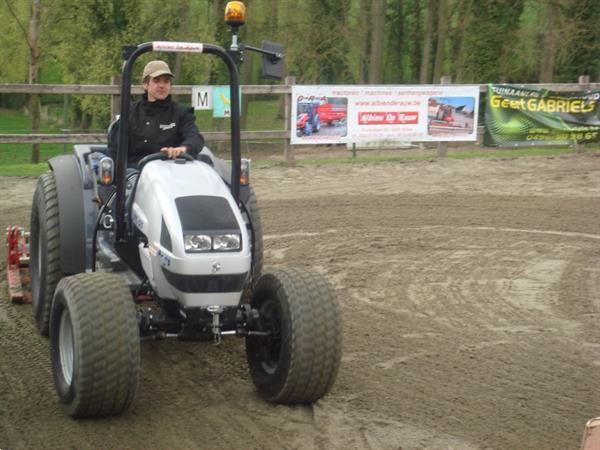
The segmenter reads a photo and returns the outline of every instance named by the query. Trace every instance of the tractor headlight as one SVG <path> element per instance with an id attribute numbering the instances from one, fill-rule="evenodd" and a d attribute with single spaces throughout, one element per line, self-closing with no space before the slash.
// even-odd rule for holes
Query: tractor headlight
<path id="1" fill-rule="evenodd" d="M 212 247 L 212 240 L 210 236 L 206 235 L 185 235 L 184 240 L 185 252 L 203 252 L 210 251 Z"/>
<path id="2" fill-rule="evenodd" d="M 213 236 L 213 251 L 235 251 L 240 249 L 241 245 L 241 239 L 239 234 L 225 234 L 221 235 L 217 235 Z"/>
<path id="3" fill-rule="evenodd" d="M 229 251 L 238 251 L 241 247 L 241 236 L 237 234 L 200 235 L 190 234 L 188 235 L 184 235 L 184 247 L 186 252 L 207 252 L 214 251 L 218 252 Z"/>

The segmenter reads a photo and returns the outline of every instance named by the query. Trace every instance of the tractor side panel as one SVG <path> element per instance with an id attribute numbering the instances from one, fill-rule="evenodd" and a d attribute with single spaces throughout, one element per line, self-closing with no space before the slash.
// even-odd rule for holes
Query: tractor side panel
<path id="1" fill-rule="evenodd" d="M 73 155 L 60 155 L 49 160 L 48 162 L 54 174 L 56 181 L 58 196 L 60 238 L 60 263 L 61 271 L 66 274 L 72 274 L 84 272 L 86 268 L 86 242 L 85 223 L 84 196 L 81 173 L 78 162 Z"/>

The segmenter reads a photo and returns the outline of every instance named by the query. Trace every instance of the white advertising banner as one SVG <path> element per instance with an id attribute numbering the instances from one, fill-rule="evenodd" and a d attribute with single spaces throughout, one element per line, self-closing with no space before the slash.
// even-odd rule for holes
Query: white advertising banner
<path id="1" fill-rule="evenodd" d="M 413 142 L 426 141 L 476 141 L 479 98 L 479 86 L 475 85 L 362 86 L 297 85 L 292 88 L 292 144 L 313 144 L 358 143 L 385 141 Z"/>

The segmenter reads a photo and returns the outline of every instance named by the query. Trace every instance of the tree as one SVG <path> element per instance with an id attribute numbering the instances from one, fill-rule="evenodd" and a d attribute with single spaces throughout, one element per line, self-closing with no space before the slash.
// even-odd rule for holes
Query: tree
<path id="1" fill-rule="evenodd" d="M 419 81 L 421 84 L 425 84 L 429 82 L 429 72 L 430 58 L 434 20 L 434 12 L 435 0 L 428 0 L 427 7 L 427 13 L 425 35 L 423 41 L 423 46 L 421 62 Z"/>
<path id="2" fill-rule="evenodd" d="M 444 62 L 446 38 L 446 33 L 448 20 L 447 7 L 447 0 L 439 0 L 438 7 L 437 41 L 436 48 L 436 54 L 433 73 L 433 83 L 439 83 L 442 73 Z"/>
<path id="3" fill-rule="evenodd" d="M 545 22 L 545 26 L 543 34 L 543 40 L 539 79 L 540 83 L 551 83 L 553 79 L 556 50 L 556 28 L 558 12 L 558 6 L 556 2 L 552 0 L 549 0 L 546 5 Z"/>
<path id="4" fill-rule="evenodd" d="M 37 84 L 39 80 L 39 68 L 38 27 L 40 19 L 41 7 L 41 0 L 31 0 L 30 4 L 31 8 L 28 37 L 28 43 L 30 51 L 29 71 L 28 80 L 29 84 Z M 40 126 L 40 99 L 38 94 L 31 94 L 30 99 L 29 106 L 32 122 L 31 130 L 33 134 L 39 132 Z M 40 148 L 39 144 L 32 144 L 31 162 L 35 164 L 39 163 Z"/>
<path id="5" fill-rule="evenodd" d="M 371 21 L 371 8 L 372 2 L 369 0 L 360 0 L 359 16 L 359 28 L 361 47 L 361 54 L 359 58 L 358 81 L 361 84 L 365 84 L 368 79 L 368 69 L 370 65 L 370 51 L 372 28 L 370 25 Z"/>
<path id="6" fill-rule="evenodd" d="M 405 69 L 405 61 L 408 59 L 406 53 L 407 46 L 406 37 L 406 19 L 404 8 L 405 6 L 403 1 L 396 1 L 389 4 L 387 8 L 386 29 L 386 33 L 387 37 L 386 41 L 384 82 L 389 83 L 399 83 L 403 81 Z"/>
<path id="7" fill-rule="evenodd" d="M 39 47 L 38 38 L 41 9 L 41 0 L 30 0 L 28 3 L 28 28 L 26 31 L 19 13 L 8 0 L 5 0 L 4 3 L 13 22 L 21 32 L 28 51 L 27 78 L 28 83 L 36 85 L 39 81 Z M 29 97 L 28 106 L 32 120 L 31 131 L 33 133 L 39 132 L 40 126 L 40 99 L 38 94 L 31 94 Z M 31 157 L 31 163 L 39 163 L 39 144 L 32 144 Z M 15 36 L 16 40 L 22 40 L 20 39 Z"/>
<path id="8" fill-rule="evenodd" d="M 383 54 L 385 33 L 385 22 L 386 0 L 373 0 L 372 4 L 371 23 L 371 30 L 370 53 L 368 77 L 368 84 L 382 84 Z"/>
<path id="9" fill-rule="evenodd" d="M 514 30 L 518 29 L 519 21 L 524 5 L 524 0 L 499 0 L 492 2 L 485 0 L 471 0 L 465 10 L 472 18 L 468 32 L 465 37 L 461 52 L 460 63 L 462 67 L 462 81 L 472 83 L 507 82 L 506 74 L 510 68 L 514 44 Z"/>
<path id="10" fill-rule="evenodd" d="M 597 0 L 565 0 L 561 3 L 565 24 L 562 29 L 569 31 L 563 36 L 562 45 L 562 51 L 559 57 L 560 61 L 557 75 L 557 79 L 563 82 L 576 82 L 579 75 L 588 75 L 592 81 L 600 81 L 600 26 L 600 11 Z"/>

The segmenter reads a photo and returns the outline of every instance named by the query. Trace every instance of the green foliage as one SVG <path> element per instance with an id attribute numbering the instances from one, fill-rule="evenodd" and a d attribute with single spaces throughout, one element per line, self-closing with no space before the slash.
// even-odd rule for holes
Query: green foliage
<path id="1" fill-rule="evenodd" d="M 568 44 L 561 47 L 565 50 L 560 54 L 561 70 L 557 78 L 564 82 L 576 82 L 579 75 L 588 75 L 592 81 L 600 82 L 600 8 L 597 0 L 579 0 L 570 2 L 563 8 L 563 17 L 568 18 L 565 28 L 570 32 L 564 41 Z"/>
<path id="2" fill-rule="evenodd" d="M 29 51 L 26 39 L 28 15 L 28 2 L 24 1 L 12 1 L 8 3 L 4 0 L 0 1 L 0 22 L 2 25 L 2 31 L 0 34 L 0 61 L 9 63 L 0 64 L 0 78 L 2 82 L 11 83 L 23 83 L 27 82 Z"/>
<path id="3" fill-rule="evenodd" d="M 510 58 L 513 47 L 513 38 L 514 30 L 518 28 L 519 19 L 523 10 L 524 4 L 523 0 L 499 0 L 491 2 L 486 0 L 469 0 L 467 12 L 471 18 L 468 32 L 465 38 L 461 56 L 462 82 L 484 84 L 484 83 L 505 81 L 506 66 L 510 64 Z"/>

